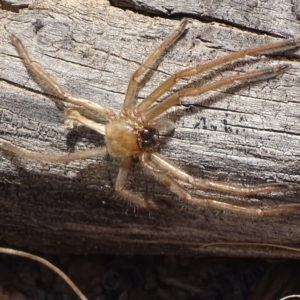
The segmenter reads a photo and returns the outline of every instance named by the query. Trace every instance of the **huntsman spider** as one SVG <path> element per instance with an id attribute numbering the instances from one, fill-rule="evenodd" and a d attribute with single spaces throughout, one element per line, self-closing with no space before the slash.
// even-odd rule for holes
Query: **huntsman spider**
<path id="1" fill-rule="evenodd" d="M 130 191 L 125 188 L 126 179 L 130 170 L 133 160 L 138 160 L 144 168 L 171 191 L 181 198 L 195 205 L 214 208 L 252 215 L 267 215 L 293 211 L 299 209 L 300 205 L 271 206 L 264 208 L 231 204 L 229 200 L 196 195 L 192 195 L 183 184 L 190 184 L 194 189 L 209 190 L 243 196 L 298 189 L 297 185 L 290 183 L 272 183 L 248 187 L 197 178 L 190 175 L 158 152 L 159 141 L 159 131 L 166 127 L 166 122 L 161 115 L 174 106 L 180 103 L 181 99 L 188 96 L 197 96 L 213 90 L 239 82 L 248 82 L 253 80 L 266 79 L 273 77 L 287 70 L 289 66 L 285 64 L 270 68 L 224 78 L 195 88 L 185 88 L 170 95 L 158 102 L 156 101 L 175 85 L 178 80 L 194 76 L 245 57 L 271 53 L 291 49 L 300 45 L 300 38 L 285 40 L 277 43 L 260 46 L 235 52 L 223 57 L 212 60 L 201 65 L 180 71 L 171 76 L 155 89 L 143 100 L 137 103 L 136 98 L 138 83 L 138 79 L 145 74 L 171 44 L 183 34 L 188 21 L 184 19 L 180 24 L 177 30 L 158 47 L 134 73 L 131 77 L 121 112 L 118 113 L 103 105 L 68 94 L 35 63 L 29 57 L 22 43 L 15 35 L 11 34 L 11 40 L 18 52 L 29 72 L 45 90 L 51 90 L 51 95 L 73 106 L 65 111 L 65 125 L 69 129 L 79 126 L 85 126 L 105 136 L 106 146 L 69 154 L 57 155 L 34 152 L 17 147 L 3 140 L 0 140 L 0 149 L 7 151 L 19 157 L 57 163 L 65 163 L 76 160 L 82 160 L 103 155 L 107 153 L 120 161 L 120 168 L 116 179 L 115 190 L 122 198 L 140 207 L 155 207 L 160 208 L 160 204 L 137 193 Z M 105 118 L 104 124 L 88 118 L 79 111 L 79 107 Z"/>

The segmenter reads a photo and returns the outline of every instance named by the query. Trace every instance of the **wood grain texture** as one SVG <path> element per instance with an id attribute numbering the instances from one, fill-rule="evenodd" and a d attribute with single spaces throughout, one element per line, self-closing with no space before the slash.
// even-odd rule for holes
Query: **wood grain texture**
<path id="1" fill-rule="evenodd" d="M 201 2 L 193 0 L 186 1 L 184 0 L 170 0 L 166 1 L 162 0 L 113 0 L 111 1 L 115 6 L 133 9 L 151 14 L 173 17 L 187 15 L 191 16 L 196 19 L 219 22 L 248 30 L 285 37 L 297 35 L 299 27 L 298 20 L 300 19 L 299 8 L 299 0 L 286 1 L 288 0 L 281 1 L 277 0 L 273 1 L 262 1 L 254 0 L 246 1 L 232 0 L 218 1 L 202 0 Z"/>
<path id="2" fill-rule="evenodd" d="M 202 249 L 202 243 L 222 241 L 266 242 L 291 245 L 299 244 L 300 212 L 269 217 L 253 217 L 207 208 L 195 207 L 177 198 L 136 165 L 128 182 L 128 188 L 169 203 L 173 209 L 163 211 L 139 209 L 114 196 L 114 184 L 118 169 L 118 162 L 109 157 L 58 165 L 20 159 L 1 153 L 0 158 L 0 213 L 1 241 L 10 245 L 25 246 L 42 251 L 78 253 L 109 252 L 129 254 L 138 253 L 167 253 L 182 254 L 205 253 L 233 255 L 298 257 L 298 254 L 280 250 L 251 247 L 241 249 L 225 247 Z M 108 1 L 34 1 L 28 10 L 23 10 L 18 13 L 0 10 L 0 137 L 29 150 L 53 153 L 63 153 L 104 145 L 104 138 L 84 128 L 69 132 L 64 129 L 62 108 L 50 99 L 28 74 L 10 41 L 8 32 L 14 33 L 21 39 L 33 60 L 37 62 L 68 92 L 120 110 L 130 76 L 143 61 L 179 24 L 179 20 L 145 15 L 111 6 Z M 185 99 L 181 105 L 173 110 L 172 118 L 177 122 L 175 132 L 161 148 L 161 152 L 195 176 L 249 185 L 271 181 L 300 183 L 299 169 L 300 145 L 300 78 L 299 49 L 270 57 L 248 58 L 191 80 L 184 80 L 177 87 L 198 85 L 221 77 L 224 73 L 230 75 L 284 63 L 290 64 L 292 69 L 277 78 L 235 86 L 200 97 Z M 244 25 L 237 17 L 230 20 L 226 12 L 214 22 L 204 22 L 191 17 L 186 33 L 170 50 L 144 81 L 139 94 L 141 100 L 166 78 L 181 69 L 199 64 L 234 51 L 281 40 L 273 36 L 295 35 L 299 26 L 296 15 L 287 10 L 282 10 L 281 19 L 285 27 L 278 24 L 278 30 L 264 18 L 273 19 L 262 10 L 260 15 L 249 12 L 243 19 L 250 15 L 261 27 L 253 25 L 254 20 Z M 245 203 L 262 206 L 299 202 L 299 194 L 293 192 L 239 199 Z M 213 7 L 206 7 L 207 14 L 216 20 Z M 191 13 L 182 11 L 179 16 Z M 228 26 L 229 21 L 237 26 Z M 222 200 L 225 195 L 217 194 Z"/>

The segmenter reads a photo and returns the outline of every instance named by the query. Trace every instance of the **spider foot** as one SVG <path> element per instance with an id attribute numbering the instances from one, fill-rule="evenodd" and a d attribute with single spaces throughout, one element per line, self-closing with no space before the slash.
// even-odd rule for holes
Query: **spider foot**
<path id="1" fill-rule="evenodd" d="M 300 189 L 300 185 L 293 183 L 291 183 L 285 184 L 284 183 L 282 184 L 284 189 L 285 186 L 286 189 L 293 190 L 298 190 Z"/>
<path id="2" fill-rule="evenodd" d="M 261 188 L 266 188 L 266 192 L 274 190 L 295 190 L 293 191 L 299 190 L 300 186 L 300 185 L 299 185 L 295 183 L 273 183 L 275 184 L 269 183 L 271 184 L 262 185 Z M 262 192 L 264 192 L 263 190 Z"/>

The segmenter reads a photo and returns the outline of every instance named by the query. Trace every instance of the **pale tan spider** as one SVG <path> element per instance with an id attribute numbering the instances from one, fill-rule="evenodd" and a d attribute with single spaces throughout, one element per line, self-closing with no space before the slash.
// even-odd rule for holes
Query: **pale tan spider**
<path id="1" fill-rule="evenodd" d="M 166 186 L 179 197 L 199 206 L 206 206 L 254 215 L 275 214 L 299 209 L 300 205 L 289 205 L 265 208 L 247 207 L 234 205 L 217 199 L 191 195 L 179 182 L 187 183 L 195 188 L 213 190 L 238 195 L 254 195 L 258 193 L 267 193 L 278 190 L 291 190 L 299 187 L 290 183 L 277 183 L 260 185 L 253 187 L 245 187 L 196 178 L 190 175 L 157 152 L 159 141 L 158 136 L 159 130 L 166 126 L 166 122 L 160 116 L 169 109 L 179 103 L 183 97 L 200 95 L 206 92 L 237 82 L 243 82 L 255 79 L 263 79 L 272 77 L 288 69 L 289 65 L 281 65 L 271 68 L 225 78 L 196 88 L 186 88 L 180 91 L 176 92 L 157 103 L 157 99 L 167 92 L 179 79 L 196 75 L 216 67 L 250 55 L 263 54 L 290 49 L 299 46 L 300 38 L 286 40 L 278 43 L 261 46 L 236 52 L 195 67 L 186 69 L 174 74 L 159 86 L 144 100 L 136 105 L 136 94 L 139 77 L 145 74 L 158 59 L 166 49 L 171 44 L 182 34 L 188 22 L 184 19 L 177 30 L 158 47 L 136 71 L 131 77 L 121 112 L 117 113 L 111 109 L 85 99 L 77 98 L 65 93 L 60 86 L 45 73 L 38 65 L 31 61 L 22 43 L 15 35 L 11 35 L 11 39 L 28 70 L 45 90 L 50 90 L 53 96 L 78 107 L 66 109 L 66 127 L 71 128 L 82 125 L 92 129 L 105 136 L 106 146 L 80 152 L 63 155 L 56 155 L 33 152 L 15 146 L 2 140 L 0 142 L 0 148 L 21 157 L 51 162 L 64 163 L 75 160 L 86 159 L 103 155 L 107 152 L 112 156 L 120 160 L 120 167 L 115 186 L 117 193 L 123 198 L 141 207 L 161 207 L 158 203 L 125 189 L 125 182 L 133 159 L 137 159 L 155 178 Z M 102 124 L 83 116 L 79 111 L 79 107 L 105 118 L 107 123 Z"/>

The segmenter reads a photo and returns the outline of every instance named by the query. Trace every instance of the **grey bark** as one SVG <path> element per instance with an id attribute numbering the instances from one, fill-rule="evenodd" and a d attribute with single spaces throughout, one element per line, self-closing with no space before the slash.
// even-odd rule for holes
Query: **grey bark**
<path id="1" fill-rule="evenodd" d="M 283 1 L 263 1 L 253 0 L 249 1 L 233 0 L 213 1 L 207 0 L 195 1 L 191 0 L 187 1 L 183 0 L 170 0 L 166 1 L 162 0 L 113 0 L 111 1 L 115 6 L 133 9 L 151 14 L 172 17 L 187 15 L 200 20 L 214 21 L 227 24 L 236 27 L 252 31 L 280 36 L 294 36 L 298 34 L 299 25 L 297 21 L 300 17 L 299 0 Z"/>
<path id="2" fill-rule="evenodd" d="M 24 161 L 3 152 L 0 156 L 0 222 L 2 243 L 17 246 L 26 246 L 40 251 L 77 253 L 112 252 L 121 254 L 146 253 L 164 253 L 185 254 L 204 253 L 233 255 L 298 257 L 298 254 L 277 249 L 254 247 L 220 247 L 202 248 L 203 243 L 220 242 L 257 242 L 299 245 L 299 212 L 266 217 L 254 217 L 208 208 L 196 207 L 177 197 L 136 165 L 128 181 L 128 188 L 169 204 L 170 210 L 147 210 L 134 207 L 114 195 L 114 184 L 118 169 L 118 160 L 108 157 L 62 164 L 52 164 L 28 160 Z M 62 107 L 50 99 L 29 75 L 10 42 L 9 31 L 21 39 L 33 60 L 39 64 L 68 92 L 120 110 L 130 76 L 145 59 L 179 24 L 178 20 L 149 16 L 111 6 L 106 0 L 98 1 L 34 1 L 28 10 L 18 12 L 0 11 L 0 137 L 12 143 L 30 150 L 53 153 L 63 153 L 104 145 L 104 138 L 84 128 L 68 132 L 64 129 Z M 185 99 L 182 104 L 174 109 L 171 117 L 177 122 L 174 133 L 161 148 L 161 153 L 195 176 L 244 185 L 253 185 L 270 181 L 299 183 L 300 131 L 299 125 L 300 107 L 300 83 L 299 49 L 268 57 L 248 58 L 191 80 L 185 80 L 178 86 L 195 86 L 223 76 L 220 70 L 230 75 L 284 63 L 291 64 L 291 69 L 277 78 L 235 86 L 200 97 Z M 185 34 L 166 54 L 142 83 L 139 98 L 143 98 L 164 80 L 177 71 L 241 49 L 277 41 L 282 37 L 295 35 L 299 28 L 294 4 L 277 0 L 268 15 L 257 5 L 254 10 L 239 10 L 243 18 L 229 12 L 233 9 L 233 1 L 228 1 L 228 11 L 216 10 L 205 5 L 206 15 L 216 22 L 202 22 L 200 6 L 195 18 L 189 11 L 171 8 L 178 16 L 190 15 L 188 29 Z M 278 205 L 299 202 L 299 192 L 290 192 L 239 199 L 242 203 L 258 206 Z M 284 5 L 290 9 L 281 11 L 281 22 L 276 30 L 272 16 L 278 15 Z M 171 7 L 173 2 L 163 1 Z M 227 196 L 217 194 L 222 200 Z M 146 9 L 143 5 L 138 10 Z"/>

